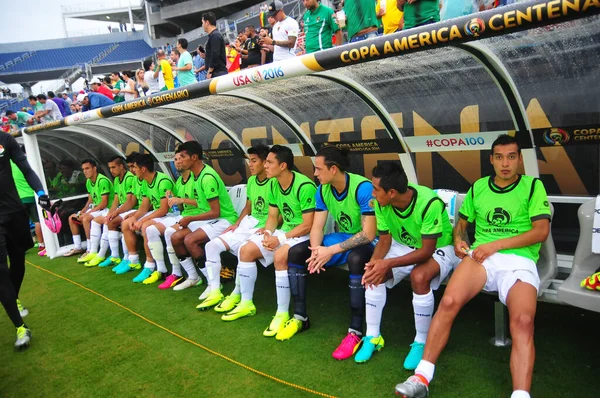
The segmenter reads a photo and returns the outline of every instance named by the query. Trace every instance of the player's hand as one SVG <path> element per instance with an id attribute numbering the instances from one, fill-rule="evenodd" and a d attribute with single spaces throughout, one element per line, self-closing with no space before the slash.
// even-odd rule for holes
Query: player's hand
<path id="1" fill-rule="evenodd" d="M 231 232 L 235 231 L 238 227 L 240 225 L 234 224 L 232 225 L 225 230 L 224 230 L 222 234 L 224 234 L 231 231 Z"/>
<path id="2" fill-rule="evenodd" d="M 38 202 L 39 204 L 43 209 L 48 210 L 50 209 L 51 205 L 50 200 L 48 195 L 44 194 L 40 196 L 39 195 Z"/>
<path id="3" fill-rule="evenodd" d="M 274 236 L 265 235 L 265 237 L 263 240 L 263 247 L 268 250 L 273 251 L 280 245 L 280 241 L 279 241 L 278 237 Z"/>
<path id="4" fill-rule="evenodd" d="M 168 206 L 171 207 L 174 205 L 179 205 L 183 204 L 184 200 L 183 198 L 171 197 L 168 200 Z"/>
<path id="5" fill-rule="evenodd" d="M 108 225 L 109 222 L 114 218 L 114 214 L 113 212 L 109 212 L 105 217 L 105 221 L 104 224 Z"/>
<path id="6" fill-rule="evenodd" d="M 132 217 L 135 213 L 134 211 L 133 213 L 128 214 L 122 218 L 124 219 L 122 220 L 126 220 Z"/>
<path id="7" fill-rule="evenodd" d="M 177 223 L 183 228 L 187 228 L 188 226 L 192 221 L 190 217 L 184 217 Z"/>
<path id="8" fill-rule="evenodd" d="M 461 240 L 461 241 L 455 243 L 454 248 L 456 256 L 462 259 L 463 258 L 468 254 L 469 246 L 467 243 Z"/>
<path id="9" fill-rule="evenodd" d="M 494 254 L 500 249 L 498 244 L 496 240 L 496 242 L 492 242 L 480 245 L 472 251 L 471 257 L 476 261 L 481 264 L 489 257 Z"/>
<path id="10" fill-rule="evenodd" d="M 386 277 L 389 271 L 388 261 L 384 259 L 377 260 L 369 261 L 365 266 L 365 273 L 362 279 L 362 284 L 366 287 L 373 287 L 385 282 L 387 278 Z"/>
<path id="11" fill-rule="evenodd" d="M 139 221 L 134 222 L 132 226 L 132 228 L 134 231 L 138 231 L 141 230 L 143 222 L 141 220 L 137 220 Z"/>
<path id="12" fill-rule="evenodd" d="M 312 251 L 310 261 L 307 260 L 309 273 L 320 273 L 320 271 L 325 271 L 325 266 L 335 253 L 332 251 L 331 247 L 317 246 L 319 247 L 308 247 Z"/>

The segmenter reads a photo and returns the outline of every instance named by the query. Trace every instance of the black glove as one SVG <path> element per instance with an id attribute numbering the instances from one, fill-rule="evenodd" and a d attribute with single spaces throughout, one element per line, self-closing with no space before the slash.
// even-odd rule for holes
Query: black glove
<path id="1" fill-rule="evenodd" d="M 40 196 L 39 197 L 38 202 L 41 207 L 46 210 L 49 210 L 51 206 L 50 199 L 48 195 L 44 194 Z"/>

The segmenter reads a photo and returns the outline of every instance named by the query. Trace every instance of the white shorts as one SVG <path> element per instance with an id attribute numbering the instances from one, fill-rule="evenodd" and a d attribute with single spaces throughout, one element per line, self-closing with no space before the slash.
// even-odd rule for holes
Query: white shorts
<path id="1" fill-rule="evenodd" d="M 453 245 L 449 245 L 447 246 L 436 249 L 432 257 L 438 264 L 440 268 L 440 274 L 433 279 L 430 284 L 432 290 L 437 290 L 442 282 L 446 279 L 452 270 L 459 264 L 460 260 L 455 254 Z M 414 267 L 414 265 L 409 266 L 399 267 L 392 268 L 393 277 L 385 282 L 387 288 L 392 288 L 409 275 Z M 393 240 L 389 251 L 384 259 L 399 257 L 403 256 L 415 250 L 415 249 L 409 247 L 401 244 Z"/>
<path id="2" fill-rule="evenodd" d="M 174 225 L 180 220 L 184 217 L 179 215 L 175 215 L 169 212 L 166 216 L 154 219 L 153 221 L 154 221 L 161 224 L 166 228 L 170 227 Z"/>
<path id="3" fill-rule="evenodd" d="M 489 292 L 498 292 L 499 300 L 506 305 L 506 300 L 509 292 L 513 285 L 519 280 L 532 285 L 539 293 L 540 280 L 536 265 L 532 260 L 518 255 L 513 254 L 495 253 L 482 262 L 487 274 L 487 280 L 483 290 Z"/>
<path id="4" fill-rule="evenodd" d="M 92 212 L 86 212 L 86 214 L 89 214 L 95 218 L 97 217 L 104 216 L 107 214 L 108 214 L 109 209 L 107 208 L 105 208 L 105 209 Z"/>
<path id="5" fill-rule="evenodd" d="M 135 213 L 137 210 L 138 209 L 133 209 L 124 212 L 120 214 L 119 213 L 119 218 L 120 216 L 123 221 L 124 219 L 127 215 Z M 152 212 L 148 212 L 142 216 L 139 220 L 143 219 L 148 216 Z"/>
<path id="6" fill-rule="evenodd" d="M 195 232 L 198 229 L 202 229 L 211 241 L 212 240 L 222 234 L 228 227 L 232 225 L 228 220 L 224 219 L 214 219 L 212 220 L 195 221 L 188 224 L 188 228 L 191 232 Z"/>
<path id="7" fill-rule="evenodd" d="M 224 234 L 219 236 L 218 238 L 225 242 L 230 249 L 229 251 L 233 254 L 237 256 L 239 249 L 258 229 L 256 226 L 260 222 L 250 215 L 243 218 L 239 226 L 234 231 L 230 231 Z"/>
<path id="8" fill-rule="evenodd" d="M 275 250 L 272 251 L 265 249 L 262 243 L 264 238 L 264 234 L 259 234 L 253 233 L 250 237 L 246 242 L 253 242 L 259 249 L 261 253 L 263 258 L 259 259 L 260 262 L 265 268 L 274 262 L 274 258 Z M 288 245 L 290 249 L 291 248 L 298 244 L 309 240 L 309 234 L 302 236 L 288 239 L 278 246 L 277 249 L 284 245 Z M 286 233 L 281 230 L 275 230 L 272 236 L 278 237 Z"/>

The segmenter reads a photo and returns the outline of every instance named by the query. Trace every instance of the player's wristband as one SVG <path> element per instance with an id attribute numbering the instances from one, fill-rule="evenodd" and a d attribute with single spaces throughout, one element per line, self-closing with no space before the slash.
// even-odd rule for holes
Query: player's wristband
<path id="1" fill-rule="evenodd" d="M 46 193 L 42 190 L 41 190 L 37 192 L 38 197 L 40 197 L 46 195 Z"/>
<path id="2" fill-rule="evenodd" d="M 265 229 L 263 233 L 266 235 L 270 236 L 274 233 L 272 231 L 268 230 Z"/>
<path id="3" fill-rule="evenodd" d="M 287 239 L 285 235 L 286 234 L 283 234 L 279 236 L 278 237 L 280 244 L 283 244 Z"/>

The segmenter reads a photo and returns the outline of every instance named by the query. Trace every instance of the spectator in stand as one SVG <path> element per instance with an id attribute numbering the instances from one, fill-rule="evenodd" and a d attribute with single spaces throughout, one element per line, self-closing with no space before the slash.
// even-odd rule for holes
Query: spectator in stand
<path id="1" fill-rule="evenodd" d="M 174 88 L 174 81 L 172 69 L 167 57 L 166 53 L 162 50 L 158 50 L 157 52 L 158 64 L 154 67 L 155 77 L 157 76 L 157 72 L 162 74 L 162 78 L 165 86 L 161 86 L 161 91 L 170 90 Z"/>
<path id="2" fill-rule="evenodd" d="M 205 51 L 202 46 L 198 46 L 196 55 L 194 58 L 194 71 L 197 81 L 201 81 L 206 80 L 206 72 L 205 55 Z"/>
<path id="3" fill-rule="evenodd" d="M 179 38 L 177 42 L 177 49 L 180 54 L 177 66 L 173 68 L 177 73 L 179 84 L 180 86 L 184 86 L 196 83 L 197 81 L 193 69 L 193 60 L 191 54 L 187 51 L 188 45 L 188 41 L 184 38 Z"/>
<path id="4" fill-rule="evenodd" d="M 347 21 L 348 37 L 350 38 L 350 42 L 355 42 L 378 36 L 379 21 L 378 21 L 375 9 L 375 2 L 372 0 L 345 0 L 343 3 L 343 9 L 346 15 Z"/>
<path id="5" fill-rule="evenodd" d="M 247 67 L 253 67 L 261 65 L 261 48 L 259 42 L 259 38 L 253 25 L 248 25 L 245 29 L 245 35 L 247 38 L 243 46 L 242 51 L 242 58 L 247 66 Z"/>
<path id="6" fill-rule="evenodd" d="M 91 91 L 104 95 L 108 98 L 112 100 L 114 99 L 114 96 L 112 92 L 108 87 L 104 86 L 102 81 L 98 78 L 93 78 L 90 83 L 90 87 Z"/>
<path id="7" fill-rule="evenodd" d="M 228 72 L 236 72 L 240 70 L 241 66 L 240 59 L 241 57 L 235 48 L 236 47 L 230 45 L 229 41 L 225 41 L 225 52 L 227 61 L 226 65 Z"/>
<path id="8" fill-rule="evenodd" d="M 110 76 L 104 76 L 102 80 L 103 86 L 109 89 L 111 92 L 112 93 L 113 88 L 112 84 L 112 80 Z M 113 100 L 114 98 L 114 93 L 113 95 Z M 76 101 L 76 97 L 75 95 L 75 99 Z"/>
<path id="9" fill-rule="evenodd" d="M 166 54 L 170 55 L 171 54 L 172 48 L 170 44 L 168 43 L 166 43 Z"/>
<path id="10" fill-rule="evenodd" d="M 73 101 L 71 99 L 68 95 L 67 93 L 62 93 L 62 97 L 66 104 L 70 107 Z M 112 93 L 111 94 L 112 96 Z"/>
<path id="11" fill-rule="evenodd" d="M 261 45 L 261 65 L 267 64 L 273 62 L 273 45 Z M 271 37 L 270 33 L 268 28 L 265 27 L 260 29 L 259 36 L 259 45 L 262 38 Z"/>
<path id="12" fill-rule="evenodd" d="M 136 84 L 135 86 L 139 96 L 140 97 L 146 96 L 149 88 L 147 83 L 145 80 L 144 71 L 145 70 L 141 68 L 136 70 L 135 75 Z"/>
<path id="13" fill-rule="evenodd" d="M 397 4 L 397 0 L 377 0 L 376 13 L 378 18 L 380 18 L 383 26 L 383 34 L 390 34 L 402 30 L 403 26 L 403 12 L 399 10 Z"/>
<path id="14" fill-rule="evenodd" d="M 214 13 L 209 12 L 202 15 L 202 22 L 204 30 L 209 34 L 209 37 L 206 46 L 207 79 L 224 75 L 228 73 L 226 65 L 225 43 L 220 33 L 216 27 L 216 17 Z"/>
<path id="15" fill-rule="evenodd" d="M 124 95 L 124 100 L 129 101 L 134 99 L 138 97 L 138 93 L 135 87 L 134 73 L 130 71 L 123 71 L 121 74 L 125 83 L 121 91 Z"/>
<path id="16" fill-rule="evenodd" d="M 37 98 L 40 103 L 44 105 L 44 109 L 40 111 L 36 112 L 35 116 L 40 123 L 43 119 L 56 120 L 62 120 L 63 118 L 62 114 L 58 106 L 55 102 L 51 101 L 43 94 L 38 94 Z"/>
<path id="17" fill-rule="evenodd" d="M 174 48 L 171 52 L 169 62 L 172 70 L 174 85 L 175 89 L 176 88 L 180 86 L 178 78 L 178 72 L 174 69 L 177 65 L 179 61 L 180 54 L 178 50 Z"/>
<path id="18" fill-rule="evenodd" d="M 335 33 L 336 45 L 341 45 L 343 41 L 342 36 L 342 32 L 337 23 L 334 17 L 334 10 L 326 6 L 321 4 L 316 0 L 304 0 L 304 5 L 307 11 L 305 12 L 303 17 L 305 40 L 305 53 L 311 53 L 333 47 L 333 42 L 332 38 Z"/>
<path id="19" fill-rule="evenodd" d="M 440 20 L 439 0 L 397 0 L 398 9 L 404 12 L 404 29 L 409 29 L 414 27 L 421 26 L 437 22 Z"/>
<path id="20" fill-rule="evenodd" d="M 7 110 L 5 114 L 8 119 L 9 119 L 9 123 L 13 126 L 17 128 L 28 126 L 33 124 L 34 120 L 32 116 L 26 112 L 19 111 L 15 112 L 11 110 Z"/>
<path id="21" fill-rule="evenodd" d="M 37 112 L 42 111 L 43 111 L 45 107 L 44 106 L 41 102 L 39 102 L 36 96 L 30 95 L 28 98 L 29 103 L 32 108 L 34 116 Z"/>
<path id="22" fill-rule="evenodd" d="M 104 95 L 98 93 L 90 92 L 91 93 L 79 94 L 77 98 L 78 102 L 82 107 L 81 110 L 85 112 L 86 111 L 100 108 L 104 106 L 114 105 L 116 103 Z"/>
<path id="23" fill-rule="evenodd" d="M 295 54 L 296 56 L 300 56 L 305 54 L 305 37 L 304 26 L 304 22 L 302 19 L 298 21 L 299 27 L 299 32 L 296 45 Z"/>
<path id="24" fill-rule="evenodd" d="M 49 100 L 55 102 L 59 109 L 63 118 L 71 114 L 70 108 L 66 105 L 63 99 L 55 96 L 54 92 L 50 91 L 47 94 Z"/>
<path id="25" fill-rule="evenodd" d="M 163 86 L 164 88 L 164 80 L 160 71 L 159 68 L 155 68 L 155 64 L 152 59 L 146 59 L 143 64 L 145 72 L 144 73 L 144 81 L 148 84 L 148 89 L 147 94 L 151 95 L 160 91 Z"/>
<path id="26" fill-rule="evenodd" d="M 245 51 L 247 55 L 246 43 L 248 38 L 245 32 L 246 31 L 238 33 L 237 41 L 235 41 L 235 42 L 234 48 L 235 46 L 235 50 L 240 56 L 240 69 L 246 69 L 248 66 L 247 62 L 247 58 L 244 57 L 244 51 Z"/>
<path id="27" fill-rule="evenodd" d="M 269 15 L 273 17 L 277 21 L 273 27 L 272 33 L 273 37 L 272 39 L 268 37 L 261 39 L 260 44 L 263 45 L 274 45 L 274 50 L 273 61 L 279 61 L 291 58 L 295 56 L 295 49 L 299 30 L 299 26 L 296 20 L 286 15 L 283 9 L 283 2 L 276 0 L 269 5 Z"/>
<path id="28" fill-rule="evenodd" d="M 118 72 L 112 72 L 110 76 L 111 78 L 113 89 L 112 91 L 114 95 L 113 99 L 115 103 L 123 102 L 125 100 L 124 95 L 124 93 L 121 93 L 121 90 L 125 85 Z"/>

